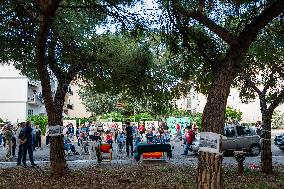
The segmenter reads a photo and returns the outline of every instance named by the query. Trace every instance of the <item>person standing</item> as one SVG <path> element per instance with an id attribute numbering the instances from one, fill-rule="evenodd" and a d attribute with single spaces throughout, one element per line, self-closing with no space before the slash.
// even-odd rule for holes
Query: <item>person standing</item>
<path id="1" fill-rule="evenodd" d="M 188 151 L 190 147 L 191 144 L 192 146 L 192 143 L 195 138 L 195 134 L 191 127 L 192 126 L 188 126 L 186 129 L 185 136 L 185 144 L 184 153 L 181 155 L 187 155 L 188 153 Z"/>
<path id="2" fill-rule="evenodd" d="M 13 133 L 11 127 L 10 123 L 9 125 L 8 123 L 4 128 L 4 133 L 6 141 L 7 151 L 5 158 L 6 156 L 6 160 L 9 160 L 11 158 L 12 142 Z"/>
<path id="3" fill-rule="evenodd" d="M 2 144 L 2 138 L 3 134 L 2 130 L 3 130 L 2 126 L 0 126 L 0 148 Z"/>
<path id="4" fill-rule="evenodd" d="M 24 134 L 23 151 L 23 161 L 22 159 L 24 167 L 26 167 L 26 157 L 27 153 L 29 153 L 29 157 L 32 167 L 36 167 L 37 166 L 34 162 L 33 155 L 33 145 L 32 136 L 33 128 L 32 130 L 31 125 L 29 121 L 27 121 L 24 129 Z"/>
<path id="5" fill-rule="evenodd" d="M 129 121 L 127 122 L 126 123 L 126 129 L 125 127 L 126 133 L 126 148 L 127 156 L 129 156 L 129 145 L 131 148 L 131 156 L 133 156 L 133 131 L 132 126 L 131 126 Z"/>
<path id="6" fill-rule="evenodd" d="M 32 126 L 31 124 L 32 134 L 32 147 L 33 151 L 36 151 L 36 149 L 35 149 L 37 141 L 36 140 L 36 129 L 33 124 Z"/>
<path id="7" fill-rule="evenodd" d="M 35 133 L 36 131 L 35 135 L 36 141 L 36 145 L 35 146 L 40 148 L 41 149 L 42 149 L 41 144 L 41 130 L 39 126 L 40 125 L 36 125 L 36 127 L 35 131 L 36 129 Z"/>
<path id="8" fill-rule="evenodd" d="M 49 131 L 49 127 L 50 126 L 46 125 L 46 130 L 45 134 L 46 140 L 46 145 L 48 148 L 49 144 L 49 138 L 50 140 Z"/>
<path id="9" fill-rule="evenodd" d="M 25 123 L 21 123 L 20 126 L 18 134 L 19 147 L 17 161 L 17 165 L 20 166 L 22 161 L 23 153 L 23 147 L 25 139 L 24 136 L 24 131 Z"/>

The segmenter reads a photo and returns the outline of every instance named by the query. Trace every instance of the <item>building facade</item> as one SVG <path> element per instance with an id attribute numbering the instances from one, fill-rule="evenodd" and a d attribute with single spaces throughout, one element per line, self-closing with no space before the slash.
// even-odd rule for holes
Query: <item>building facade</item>
<path id="1" fill-rule="evenodd" d="M 233 88 L 231 88 L 229 96 L 227 100 L 227 106 L 230 106 L 234 108 L 234 109 L 238 109 L 243 113 L 242 117 L 242 121 L 245 122 L 252 122 L 261 121 L 261 117 L 260 104 L 259 100 L 257 97 L 254 101 L 247 103 L 242 103 L 240 98 L 239 97 L 239 93 L 237 89 Z M 205 95 L 198 93 L 192 89 L 190 93 L 187 96 L 177 100 L 176 104 L 179 109 L 185 110 L 189 112 L 195 113 L 196 112 L 203 112 L 207 99 Z M 276 108 L 276 111 L 280 111 L 284 114 L 284 104 L 282 104 Z"/>
<path id="2" fill-rule="evenodd" d="M 46 111 L 42 95 L 42 91 L 41 82 L 29 79 L 27 76 L 20 74 L 19 70 L 15 69 L 13 65 L 1 65 L 0 68 L 0 117 L 5 121 L 11 121 L 12 123 L 24 121 L 26 120 L 28 116 L 35 115 L 46 115 Z M 80 98 L 78 93 L 79 89 L 78 85 L 74 84 L 69 86 L 68 91 L 66 95 L 63 110 L 63 116 L 72 118 L 77 117 L 89 117 L 91 114 L 87 112 Z M 50 80 L 52 93 L 54 98 L 58 85 L 58 82 L 55 76 L 51 73 L 51 78 Z"/>
<path id="3" fill-rule="evenodd" d="M 46 115 L 45 107 L 43 103 L 41 88 L 40 82 L 31 80 L 25 76 L 20 74 L 20 72 L 13 67 L 14 66 L 5 65 L 0 67 L 0 116 L 4 121 L 8 121 L 15 122 L 25 121 L 29 115 L 40 115 L 38 114 Z"/>
<path id="4" fill-rule="evenodd" d="M 79 87 L 76 83 L 72 83 L 69 87 L 69 90 L 65 98 L 64 113 L 65 113 L 67 117 L 73 118 L 77 118 L 90 117 L 91 115 L 91 113 L 87 111 L 85 106 L 83 104 L 81 99 L 79 95 Z"/>

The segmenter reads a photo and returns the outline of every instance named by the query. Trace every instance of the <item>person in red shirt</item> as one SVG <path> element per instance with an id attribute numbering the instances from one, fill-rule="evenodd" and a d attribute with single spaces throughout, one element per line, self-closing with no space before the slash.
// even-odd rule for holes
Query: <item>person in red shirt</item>
<path id="1" fill-rule="evenodd" d="M 175 139 L 179 137 L 180 137 L 181 141 L 182 140 L 181 133 L 181 128 L 180 123 L 176 123 L 176 135 Z"/>
<path id="2" fill-rule="evenodd" d="M 188 151 L 190 147 L 191 144 L 192 146 L 192 143 L 195 138 L 195 134 L 194 130 L 191 129 L 191 127 L 187 127 L 186 129 L 185 136 L 185 144 L 184 153 L 181 155 L 187 155 L 188 153 Z"/>
<path id="3" fill-rule="evenodd" d="M 108 132 L 107 130 L 105 138 L 105 142 L 111 145 L 111 149 L 112 147 L 113 139 L 112 138 L 112 134 L 109 130 Z"/>
<path id="4" fill-rule="evenodd" d="M 145 129 L 143 123 L 139 124 L 139 125 L 138 129 L 141 135 L 145 133 Z"/>

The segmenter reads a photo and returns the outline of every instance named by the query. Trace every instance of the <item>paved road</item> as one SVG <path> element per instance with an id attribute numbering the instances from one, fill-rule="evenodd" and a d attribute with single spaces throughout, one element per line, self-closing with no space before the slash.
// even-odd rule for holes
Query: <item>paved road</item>
<path id="1" fill-rule="evenodd" d="M 183 148 L 179 142 L 174 142 L 173 157 L 168 163 L 179 165 L 197 165 L 198 157 L 190 152 L 188 156 L 182 156 Z M 67 159 L 69 166 L 74 169 L 88 166 L 91 164 L 96 164 L 96 160 L 88 161 L 89 157 L 88 155 L 69 155 Z M 41 166 L 48 165 L 49 163 L 49 147 L 43 146 L 43 150 L 37 149 L 39 150 L 34 151 L 34 158 L 37 164 Z M 114 143 L 114 160 L 112 161 L 112 165 L 123 164 L 136 164 L 137 162 L 131 158 L 127 158 L 125 152 L 119 154 L 116 149 L 117 145 Z M 284 151 L 280 150 L 273 143 L 272 145 L 273 163 L 276 167 L 279 164 L 284 165 Z M 5 150 L 0 146 L 0 168 L 12 167 L 16 166 L 16 157 L 9 162 L 5 161 Z M 233 166 L 237 165 L 237 163 L 234 158 L 235 157 L 225 156 L 223 162 L 224 166 Z M 245 164 L 249 165 L 253 163 L 260 166 L 260 156 L 255 157 L 246 157 Z M 275 135 L 279 134 L 283 132 L 284 134 L 284 130 L 280 130 L 272 132 L 272 142 L 274 139 Z M 76 148 L 79 152 L 80 149 L 76 144 Z"/>

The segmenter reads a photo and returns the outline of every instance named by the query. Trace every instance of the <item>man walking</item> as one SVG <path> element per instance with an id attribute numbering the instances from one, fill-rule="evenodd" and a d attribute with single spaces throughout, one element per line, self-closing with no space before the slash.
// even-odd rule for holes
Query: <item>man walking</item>
<path id="1" fill-rule="evenodd" d="M 127 155 L 129 158 L 129 145 L 131 148 L 131 156 L 133 156 L 133 131 L 132 126 L 131 126 L 129 121 L 127 122 L 126 123 L 126 130 L 125 128 L 126 132 L 126 149 Z"/>
<path id="2" fill-rule="evenodd" d="M 23 160 L 23 166 L 26 167 L 26 158 L 27 152 L 29 153 L 29 157 L 32 167 L 36 167 L 37 166 L 34 162 L 33 157 L 33 151 L 32 130 L 31 125 L 29 121 L 27 121 L 24 129 L 24 133 L 23 150 L 23 157 L 22 162 Z"/>

